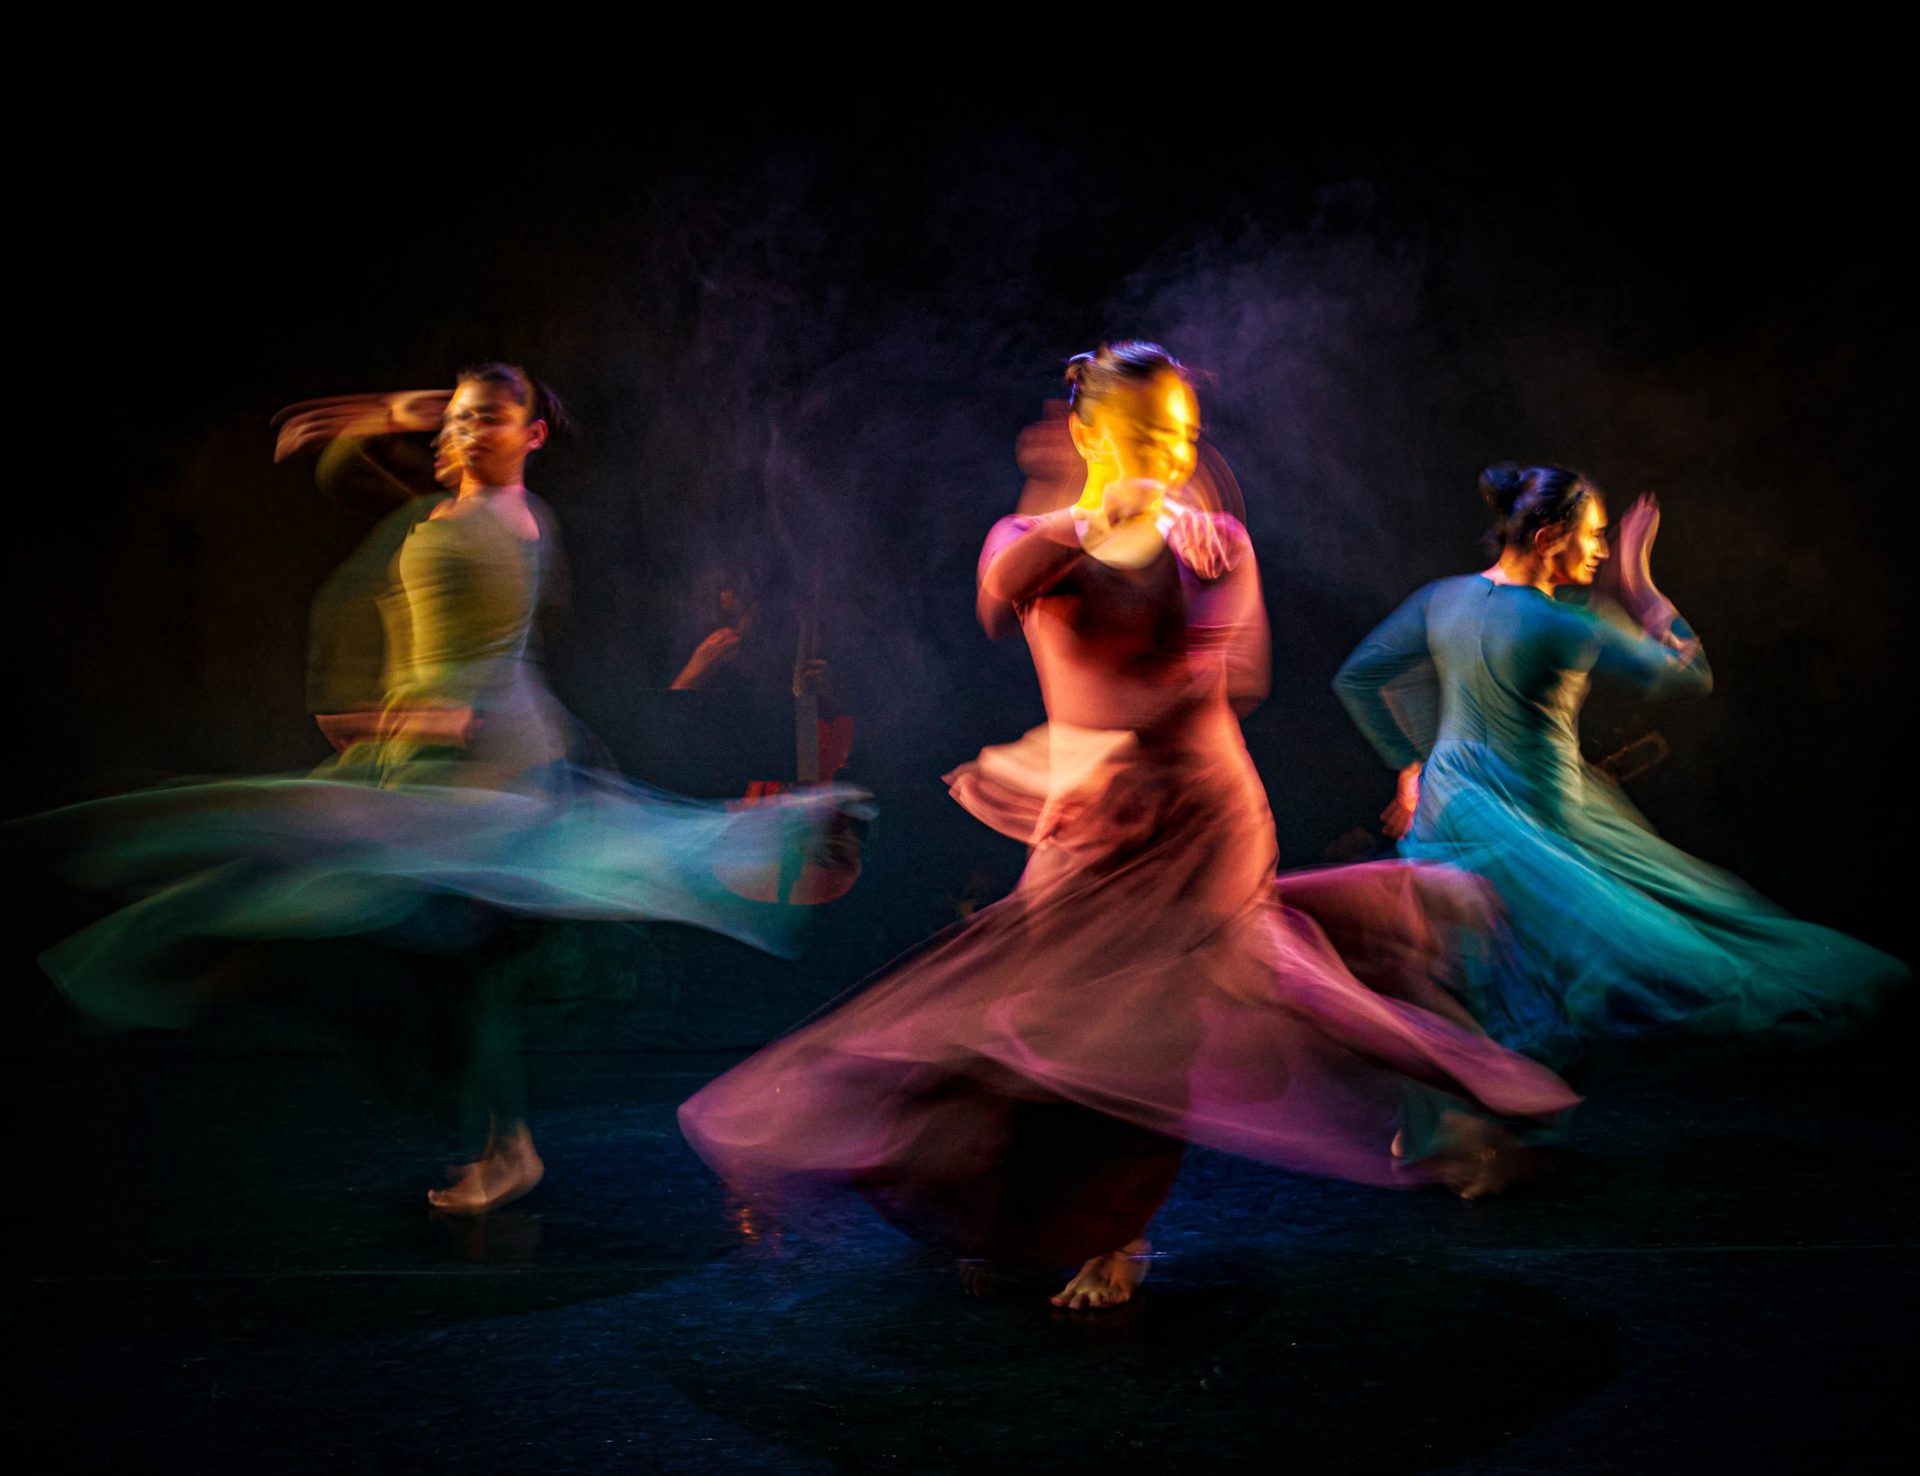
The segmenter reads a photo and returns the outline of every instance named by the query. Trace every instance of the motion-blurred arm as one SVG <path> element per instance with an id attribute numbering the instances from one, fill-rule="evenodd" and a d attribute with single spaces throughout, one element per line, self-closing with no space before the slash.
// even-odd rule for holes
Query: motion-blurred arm
<path id="1" fill-rule="evenodd" d="M 1429 589 L 1423 589 L 1408 599 L 1362 641 L 1337 672 L 1333 685 L 1339 700 L 1387 765 L 1398 772 L 1420 763 L 1433 744 L 1437 724 L 1430 700 L 1414 700 L 1432 669 L 1425 622 Z"/>
<path id="2" fill-rule="evenodd" d="M 1665 700 L 1707 695 L 1712 690 L 1712 673 L 1702 644 L 1671 604 L 1664 601 L 1655 630 L 1628 630 L 1597 614 L 1592 617 L 1591 669 L 1595 675 L 1627 687 L 1648 700 Z"/>
<path id="3" fill-rule="evenodd" d="M 1231 515 L 1182 512 L 1173 519 L 1166 533 L 1169 545 L 1198 582 L 1190 603 L 1189 639 L 1194 652 L 1217 653 L 1224 664 L 1228 698 L 1236 713 L 1243 717 L 1268 697 L 1271 683 L 1271 643 L 1255 552 L 1243 525 Z"/>
<path id="4" fill-rule="evenodd" d="M 1617 556 L 1612 566 L 1620 605 L 1639 630 L 1622 629 L 1603 618 L 1595 619 L 1591 667 L 1597 675 L 1630 686 L 1647 698 L 1658 699 L 1703 695 L 1711 690 L 1712 676 L 1702 645 L 1672 603 L 1656 587 L 1651 572 L 1651 552 L 1661 523 L 1659 498 L 1649 492 L 1636 499 L 1619 522 Z"/>
<path id="5" fill-rule="evenodd" d="M 1083 553 L 1070 508 L 1035 517 L 1014 515 L 1001 519 L 989 533 L 979 561 L 976 609 L 983 628 L 995 639 L 1009 636 L 1018 629 L 1021 608 L 1042 595 L 1067 572 Z"/>

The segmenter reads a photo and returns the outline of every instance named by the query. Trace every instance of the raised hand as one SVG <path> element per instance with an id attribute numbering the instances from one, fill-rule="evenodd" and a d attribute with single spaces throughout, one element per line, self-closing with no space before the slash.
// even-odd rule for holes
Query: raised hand
<path id="1" fill-rule="evenodd" d="M 274 458 L 276 463 L 344 436 L 365 436 L 437 431 L 452 391 L 442 390 L 412 390 L 399 392 L 336 396 L 298 402 L 279 411 L 271 422 L 278 428 Z"/>
<path id="2" fill-rule="evenodd" d="M 738 629 L 730 626 L 720 626 L 701 641 L 682 670 L 670 685 L 673 690 L 696 689 L 704 685 L 723 667 L 739 657 L 742 636 Z"/>
<path id="3" fill-rule="evenodd" d="M 1615 555 L 1620 603 L 1650 636 L 1683 653 L 1698 643 L 1675 638 L 1672 627 L 1678 614 L 1673 605 L 1654 585 L 1650 568 L 1651 549 L 1660 525 L 1660 508 L 1655 494 L 1647 493 L 1633 503 L 1618 525 Z"/>
<path id="4" fill-rule="evenodd" d="M 1651 550 L 1659 529 L 1660 511 L 1657 495 L 1649 492 L 1636 499 L 1619 521 L 1615 536 L 1615 555 L 1623 604 L 1636 611 L 1659 597 L 1650 572 Z"/>

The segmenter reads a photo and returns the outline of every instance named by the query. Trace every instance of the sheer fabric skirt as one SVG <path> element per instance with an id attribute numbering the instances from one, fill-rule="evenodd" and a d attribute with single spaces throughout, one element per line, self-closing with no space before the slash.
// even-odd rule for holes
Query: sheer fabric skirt
<path id="1" fill-rule="evenodd" d="M 1137 1235 L 1168 1189 L 1183 1145 L 1191 1141 L 1295 1169 L 1388 1186 L 1408 1182 L 1389 1150 L 1410 1091 L 1438 1090 L 1500 1117 L 1548 1117 L 1577 1100 L 1552 1072 L 1498 1047 L 1474 1027 L 1447 992 L 1454 958 L 1483 944 L 1494 923 L 1483 887 L 1469 877 L 1400 863 L 1309 873 L 1275 884 L 1273 831 L 1263 792 L 1236 734 L 1148 743 L 1133 735 L 1055 728 L 988 752 L 948 777 L 955 798 L 986 823 L 1033 843 L 1029 864 L 1013 894 L 935 938 L 837 1009 L 778 1041 L 708 1086 L 680 1109 L 685 1134 L 714 1168 L 743 1192 L 784 1198 L 835 1185 L 858 1189 L 908 1232 L 970 1253 L 1038 1263 L 1066 1262 L 1115 1248 Z"/>
<path id="2" fill-rule="evenodd" d="M 1678 849 L 1657 835 L 1612 780 L 1585 765 L 1574 764 L 1549 785 L 1533 783 L 1482 745 L 1450 744 L 1437 748 L 1423 772 L 1421 808 L 1403 855 L 1468 870 L 1488 881 L 1501 897 L 1516 950 L 1513 967 L 1489 974 L 1493 986 L 1468 1003 L 1502 1043 L 1557 1064 L 1574 1060 L 1591 1041 L 1652 1036 L 1740 1036 L 1768 1032 L 1809 1041 L 1835 1037 L 1858 1025 L 1908 972 L 1897 960 L 1832 929 L 1796 919 L 1733 876 Z"/>

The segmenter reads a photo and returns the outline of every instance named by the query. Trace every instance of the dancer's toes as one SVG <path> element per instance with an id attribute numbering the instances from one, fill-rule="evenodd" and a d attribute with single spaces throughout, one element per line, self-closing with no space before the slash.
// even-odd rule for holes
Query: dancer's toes
<path id="1" fill-rule="evenodd" d="M 544 1164 L 532 1147 L 530 1136 L 523 1134 L 502 1141 L 484 1159 L 468 1165 L 450 1187 L 428 1191 L 429 1204 L 443 1213 L 465 1216 L 483 1215 L 525 1196 L 544 1178 Z"/>
<path id="2" fill-rule="evenodd" d="M 1120 1250 L 1091 1258 L 1060 1292 L 1050 1299 L 1052 1305 L 1065 1310 L 1104 1310 L 1120 1306 L 1129 1301 L 1146 1275 L 1146 1257 L 1150 1248 L 1145 1240 L 1136 1240 Z"/>
<path id="3" fill-rule="evenodd" d="M 465 1166 L 453 1183 L 444 1188 L 431 1189 L 426 1193 L 429 1204 L 435 1208 L 449 1213 L 462 1214 L 478 1213 L 485 1200 L 483 1162 L 474 1162 Z"/>

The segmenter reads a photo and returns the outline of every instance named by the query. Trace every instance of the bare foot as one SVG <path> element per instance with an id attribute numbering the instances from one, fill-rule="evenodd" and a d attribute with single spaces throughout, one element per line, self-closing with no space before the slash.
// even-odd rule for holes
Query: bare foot
<path id="1" fill-rule="evenodd" d="M 445 1213 L 463 1216 L 482 1216 L 529 1193 L 544 1177 L 544 1165 L 533 1146 L 530 1134 L 523 1128 L 494 1140 L 484 1158 L 469 1165 L 449 1188 L 428 1191 L 429 1204 Z"/>
<path id="2" fill-rule="evenodd" d="M 1444 1134 L 1443 1145 L 1436 1152 L 1407 1166 L 1413 1171 L 1468 1201 L 1497 1194 L 1514 1182 L 1535 1176 L 1545 1170 L 1545 1155 L 1523 1144 L 1512 1132 L 1498 1124 L 1464 1113 L 1444 1112 L 1441 1119 Z M 1393 1156 L 1400 1159 L 1405 1145 L 1396 1133 Z"/>
<path id="3" fill-rule="evenodd" d="M 1129 1301 L 1146 1275 L 1150 1244 L 1141 1238 L 1120 1249 L 1091 1258 L 1060 1292 L 1050 1299 L 1053 1306 L 1069 1310 L 1103 1310 L 1117 1307 Z"/>

